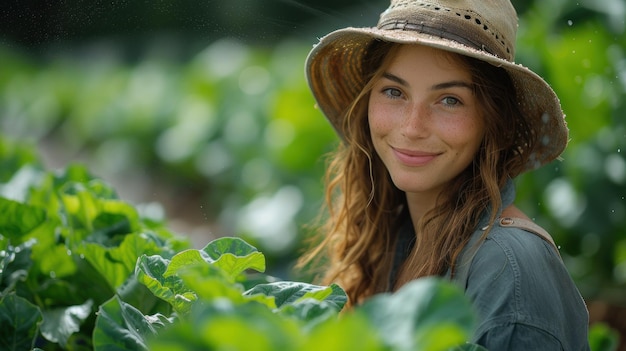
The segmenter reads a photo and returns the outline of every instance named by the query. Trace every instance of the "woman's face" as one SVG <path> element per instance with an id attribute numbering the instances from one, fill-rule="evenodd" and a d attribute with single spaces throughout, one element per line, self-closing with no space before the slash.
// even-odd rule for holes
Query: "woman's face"
<path id="1" fill-rule="evenodd" d="M 449 54 L 437 49 L 415 45 L 402 45 L 392 59 L 380 78 L 373 83 L 368 106 L 368 120 L 373 144 L 377 153 L 385 165 L 395 185 L 403 191 L 435 198 L 447 184 L 463 171 L 472 161 L 480 146 L 485 133 L 484 122 L 473 90 L 470 72 Z"/>

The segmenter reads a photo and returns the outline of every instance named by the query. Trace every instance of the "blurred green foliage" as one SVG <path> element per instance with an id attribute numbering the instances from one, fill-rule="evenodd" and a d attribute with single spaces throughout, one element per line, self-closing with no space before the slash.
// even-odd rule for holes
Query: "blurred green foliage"
<path id="1" fill-rule="evenodd" d="M 240 40 L 254 34 L 254 28 L 245 35 L 213 40 L 201 50 L 176 54 L 188 37 L 175 35 L 147 46 L 131 60 L 111 39 L 75 46 L 70 45 L 36 56 L 13 45 L 0 46 L 0 128 L 4 135 L 37 143 L 47 163 L 58 167 L 75 160 L 86 162 L 92 171 L 114 184 L 121 197 L 136 202 L 164 202 L 170 218 L 188 223 L 184 228 L 202 244 L 211 236 L 240 235 L 261 249 L 270 261 L 277 260 L 288 266 L 307 231 L 301 226 L 311 222 L 320 208 L 322 193 L 323 156 L 337 141 L 333 131 L 317 109 L 304 80 L 303 62 L 315 36 L 304 38 L 285 32 L 280 39 L 255 45 Z M 525 211 L 552 233 L 585 298 L 626 304 L 626 128 L 626 38 L 624 34 L 626 7 L 621 1 L 583 1 L 548 0 L 515 2 L 520 14 L 517 59 L 550 81 L 560 98 L 571 130 L 571 142 L 562 159 L 518 179 L 518 202 Z M 340 26 L 361 23 L 363 15 L 351 8 L 353 20 L 323 6 L 293 1 L 292 6 L 323 19 L 343 20 Z M 273 17 L 266 13 L 260 18 L 277 22 L 285 29 L 299 26 L 298 17 Z M 387 5 L 382 0 L 379 6 L 354 2 L 369 18 Z M 327 33 L 328 21 L 318 25 L 317 37 Z M 268 32 L 260 31 L 258 39 L 263 40 Z"/>
<path id="2" fill-rule="evenodd" d="M 117 184 L 122 197 L 137 201 L 158 200 L 171 205 L 173 218 L 180 216 L 196 224 L 218 223 L 220 236 L 234 234 L 249 236 L 274 257 L 288 254 L 297 244 L 299 225 L 311 219 L 318 211 L 323 163 L 319 159 L 334 143 L 335 137 L 330 127 L 314 108 L 314 102 L 304 82 L 302 64 L 307 46 L 291 41 L 281 42 L 271 49 L 255 49 L 233 39 L 225 39 L 215 42 L 184 64 L 149 56 L 135 64 L 87 53 L 82 56 L 60 56 L 43 64 L 5 49 L 1 86 L 2 130 L 8 135 L 37 141 L 45 158 L 52 162 L 80 160 L 90 165 L 90 169 Z"/>
<path id="3" fill-rule="evenodd" d="M 560 245 L 565 261 L 585 296 L 622 304 L 626 303 L 626 264 L 624 250 L 626 243 L 626 112 L 626 40 L 623 15 L 626 7 L 618 2 L 595 3 L 592 11 L 572 2 L 549 1 L 536 4 L 522 20 L 520 26 L 523 30 L 519 39 L 520 60 L 531 63 L 534 69 L 552 85 L 561 100 L 570 131 L 570 142 L 561 162 L 556 162 L 536 172 L 523 176 L 520 182 L 518 198 L 523 201 L 523 207 L 549 229 Z"/>

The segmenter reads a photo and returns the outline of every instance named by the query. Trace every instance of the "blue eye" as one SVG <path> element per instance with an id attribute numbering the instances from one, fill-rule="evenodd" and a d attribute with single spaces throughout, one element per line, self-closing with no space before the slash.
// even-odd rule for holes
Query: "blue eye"
<path id="1" fill-rule="evenodd" d="M 386 96 L 390 98 L 395 99 L 402 97 L 402 92 L 399 90 L 395 88 L 387 88 L 382 90 L 382 93 Z"/>
<path id="2" fill-rule="evenodd" d="M 461 103 L 458 98 L 453 97 L 449 96 L 444 98 L 440 101 L 445 105 L 452 106 L 456 106 L 461 105 Z"/>

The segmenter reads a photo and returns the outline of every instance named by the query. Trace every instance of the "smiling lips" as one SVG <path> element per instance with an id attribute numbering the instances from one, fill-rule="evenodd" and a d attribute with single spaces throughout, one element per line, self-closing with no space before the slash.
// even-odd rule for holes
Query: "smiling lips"
<path id="1" fill-rule="evenodd" d="M 413 167 L 426 165 L 427 164 L 441 154 L 439 153 L 434 153 L 417 151 L 413 151 L 404 149 L 392 148 L 395 155 L 400 162 L 407 166 L 413 166 Z"/>

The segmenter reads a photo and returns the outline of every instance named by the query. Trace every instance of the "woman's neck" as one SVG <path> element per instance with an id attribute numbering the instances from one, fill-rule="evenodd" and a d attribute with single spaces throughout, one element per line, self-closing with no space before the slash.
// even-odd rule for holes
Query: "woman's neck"
<path id="1" fill-rule="evenodd" d="M 417 229 L 417 225 L 421 219 L 427 212 L 435 207 L 436 202 L 440 192 L 428 192 L 426 193 L 406 193 L 407 204 L 412 223 L 415 229 Z"/>

